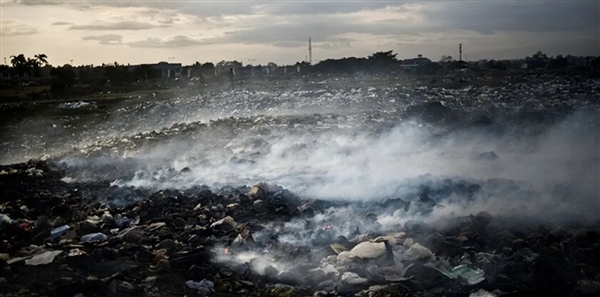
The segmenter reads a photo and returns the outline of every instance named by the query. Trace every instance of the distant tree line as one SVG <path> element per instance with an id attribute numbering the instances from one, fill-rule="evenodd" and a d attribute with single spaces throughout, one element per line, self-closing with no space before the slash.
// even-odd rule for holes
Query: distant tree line
<path id="1" fill-rule="evenodd" d="M 20 80 L 26 76 L 30 79 L 35 76 L 39 78 L 40 72 L 40 67 L 43 65 L 48 65 L 47 59 L 47 55 L 43 54 L 38 54 L 33 57 L 34 58 L 26 57 L 22 54 L 15 56 L 11 56 L 11 64 L 16 72 Z"/>
<path id="2" fill-rule="evenodd" d="M 600 57 L 576 57 L 559 55 L 555 57 L 549 57 L 540 51 L 522 60 L 487 60 L 483 63 L 458 61 L 447 55 L 442 56 L 438 63 L 420 56 L 414 59 L 398 60 L 394 51 L 380 51 L 363 58 L 351 57 L 339 59 L 327 59 L 312 65 L 306 62 L 299 62 L 292 66 L 299 66 L 303 69 L 303 73 L 316 74 L 346 74 L 350 75 L 360 73 L 383 75 L 393 72 L 405 70 L 416 70 L 420 73 L 431 74 L 443 71 L 474 67 L 501 70 L 521 68 L 558 70 L 576 67 L 581 64 L 581 59 L 585 59 L 586 66 L 596 70 L 600 70 Z M 49 74 L 53 91 L 72 87 L 77 84 L 94 85 L 101 91 L 107 84 L 113 86 L 127 86 L 145 81 L 150 81 L 162 78 L 162 72 L 151 65 L 141 65 L 131 66 L 117 63 L 109 64 L 103 64 L 99 66 L 87 65 L 75 67 L 68 64 L 56 67 L 49 66 L 47 54 L 36 54 L 33 58 L 21 54 L 11 57 L 11 67 L 6 66 L 0 67 L 0 71 L 7 71 L 15 74 L 20 81 L 40 77 L 42 67 L 51 67 Z M 221 74 L 219 72 L 230 68 L 251 70 L 253 74 L 262 72 L 263 68 L 277 69 L 277 65 L 273 63 L 263 66 L 244 65 L 237 61 L 221 61 L 217 64 L 197 62 L 186 67 L 192 77 L 209 77 Z M 182 75 L 187 77 L 187 72 Z"/>

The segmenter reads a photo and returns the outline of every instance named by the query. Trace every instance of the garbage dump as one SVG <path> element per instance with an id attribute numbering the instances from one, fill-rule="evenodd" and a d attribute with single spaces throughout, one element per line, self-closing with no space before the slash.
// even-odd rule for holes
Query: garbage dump
<path id="1" fill-rule="evenodd" d="M 587 95 L 599 92 L 599 82 L 582 77 L 540 76 L 505 79 L 499 86 L 476 85 L 448 88 L 456 79 L 445 75 L 437 86 L 427 83 L 363 86 L 358 81 L 307 85 L 296 89 L 240 90 L 154 102 L 121 102 L 112 112 L 114 117 L 139 119 L 137 128 L 133 121 L 108 121 L 77 131 L 59 123 L 68 133 L 57 136 L 58 142 L 69 143 L 67 150 L 40 136 L 22 138 L 22 143 L 7 139 L 1 148 L 8 153 L 0 169 L 0 296 L 476 296 L 599 296 L 600 290 L 600 196 L 598 192 L 598 105 Z M 47 146 L 55 149 L 49 157 L 19 159 Z M 199 102 L 216 117 L 206 120 L 199 110 Z M 460 80 L 487 80 L 464 72 Z M 103 103 L 93 103 L 96 109 L 106 108 Z M 75 108 L 61 108 L 74 113 Z"/>
<path id="2" fill-rule="evenodd" d="M 98 186 L 91 183 L 68 184 L 43 161 L 1 167 L 14 172 L 0 178 L 2 189 L 10 185 L 18 200 L 3 199 L 2 212 L 11 219 L 2 230 L 3 291 L 15 296 L 38 294 L 48 296 L 103 296 L 111 294 L 133 296 L 171 296 L 224 294 L 266 296 L 344 295 L 349 296 L 421 296 L 422 292 L 450 296 L 508 296 L 516 291 L 532 294 L 553 294 L 575 296 L 598 294 L 600 234 L 597 226 L 515 226 L 484 213 L 455 218 L 451 226 L 415 228 L 409 221 L 392 228 L 376 228 L 365 223 L 372 212 L 383 214 L 399 211 L 394 204 L 374 203 L 354 208 L 350 202 L 339 205 L 325 201 L 308 201 L 292 197 L 282 200 L 277 197 L 281 192 L 266 192 L 253 199 L 242 187 L 237 195 L 222 196 L 207 190 L 185 192 L 173 190 L 158 191 L 130 205 L 99 210 L 100 203 L 90 203 L 79 192 Z M 334 225 L 338 219 L 331 211 L 344 211 L 349 207 L 353 209 L 356 230 L 345 232 Z M 115 221 L 89 221 L 100 212 L 109 213 L 113 216 L 139 217 L 139 224 L 119 227 Z M 46 215 L 55 227 L 30 228 L 41 215 Z M 332 219 L 326 226 L 310 226 L 316 217 L 330 214 Z M 301 220 L 311 235 L 298 232 L 293 226 Z M 27 175 L 30 168 L 43 171 L 42 177 Z M 301 211 L 304 203 L 310 203 L 312 212 Z M 290 236 L 305 241 L 291 245 Z M 265 202 L 256 205 L 252 200 L 259 198 Z M 76 232 L 70 238 L 64 230 Z M 22 285 L 34 281 L 33 287 Z M 57 195 L 45 195 L 50 190 Z M 225 209 L 224 204 L 236 204 Z"/>

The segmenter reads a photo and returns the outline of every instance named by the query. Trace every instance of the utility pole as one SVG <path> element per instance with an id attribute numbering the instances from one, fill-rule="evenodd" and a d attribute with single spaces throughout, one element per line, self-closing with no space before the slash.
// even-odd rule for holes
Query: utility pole
<path id="1" fill-rule="evenodd" d="M 462 43 L 460 43 L 459 46 L 459 61 L 462 61 Z"/>

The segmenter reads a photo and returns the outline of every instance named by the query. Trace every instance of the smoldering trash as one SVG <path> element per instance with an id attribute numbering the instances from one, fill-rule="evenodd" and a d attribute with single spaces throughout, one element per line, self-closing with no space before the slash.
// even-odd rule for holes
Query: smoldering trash
<path id="1" fill-rule="evenodd" d="M 480 89 L 450 90 L 395 87 L 345 90 L 311 90 L 279 96 L 280 110 L 261 101 L 267 94 L 232 91 L 231 102 L 238 112 L 210 121 L 196 120 L 165 126 L 164 130 L 115 135 L 43 159 L 35 158 L 0 166 L 0 296 L 600 296 L 600 238 L 598 180 L 598 115 L 573 108 L 562 114 L 534 102 L 528 107 L 511 109 L 513 89 Z M 506 108 L 502 116 L 473 115 L 473 107 L 455 98 L 493 96 L 506 95 L 496 108 Z M 321 101 L 322 106 L 334 106 L 341 96 L 354 103 L 346 110 L 308 108 L 302 112 L 295 104 Z M 225 113 L 226 103 L 208 100 L 203 102 Z M 138 115 L 138 110 L 125 105 L 114 112 Z M 244 114 L 238 111 L 263 109 L 263 114 Z M 159 103 L 149 103 L 147 110 L 162 110 Z M 285 101 L 295 96 L 312 100 Z M 412 102 L 420 95 L 425 102 Z"/>

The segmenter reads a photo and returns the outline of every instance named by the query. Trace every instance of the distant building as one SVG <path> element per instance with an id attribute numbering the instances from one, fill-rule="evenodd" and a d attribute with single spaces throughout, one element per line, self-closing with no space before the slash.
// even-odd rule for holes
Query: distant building
<path id="1" fill-rule="evenodd" d="M 276 71 L 281 73 L 285 76 L 289 75 L 293 75 L 300 72 L 300 66 L 294 65 L 287 65 L 285 66 L 280 66 L 279 69 L 281 69 L 281 70 Z"/>
<path id="2" fill-rule="evenodd" d="M 420 54 L 417 58 L 401 60 L 403 61 L 400 63 L 400 67 L 406 68 L 410 68 L 424 66 L 433 62 L 430 59 L 423 57 Z"/>
<path id="3" fill-rule="evenodd" d="M 161 62 L 157 64 L 149 64 L 153 69 L 158 70 L 161 72 L 161 78 L 180 78 L 182 75 L 182 64 L 180 63 L 173 63 Z"/>
<path id="4" fill-rule="evenodd" d="M 239 75 L 239 71 L 243 68 L 243 64 L 241 62 L 235 61 L 220 61 L 215 67 L 215 74 L 228 73 L 232 68 L 233 70 L 235 75 Z"/>

